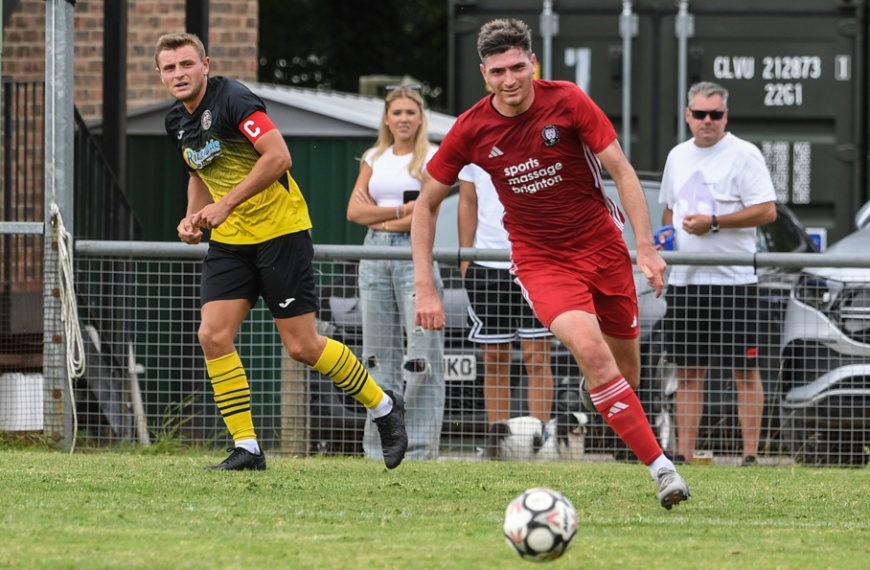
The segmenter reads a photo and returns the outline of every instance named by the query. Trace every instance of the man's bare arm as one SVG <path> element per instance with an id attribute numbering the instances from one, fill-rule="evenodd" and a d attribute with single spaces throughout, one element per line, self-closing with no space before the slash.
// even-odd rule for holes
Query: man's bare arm
<path id="1" fill-rule="evenodd" d="M 478 203 L 476 189 L 474 183 L 467 181 L 460 181 L 459 202 L 458 204 L 457 215 L 459 246 L 465 248 L 469 248 L 473 246 L 475 236 L 478 223 Z M 461 272 L 464 278 L 468 262 L 463 260 L 460 264 Z"/>
<path id="2" fill-rule="evenodd" d="M 182 241 L 189 244 L 199 244 L 203 236 L 201 228 L 193 220 L 194 215 L 206 206 L 213 203 L 212 197 L 206 185 L 195 172 L 191 171 L 188 183 L 188 197 L 186 214 L 179 223 L 177 227 L 177 234 Z"/>
<path id="3" fill-rule="evenodd" d="M 428 173 L 424 173 L 421 191 L 414 208 L 411 230 L 411 240 L 415 279 L 415 296 L 416 324 L 430 330 L 443 328 L 445 321 L 442 303 L 435 286 L 432 254 L 438 210 L 451 187 L 441 183 L 431 177 Z"/>
<path id="4" fill-rule="evenodd" d="M 623 208 L 633 228 L 636 240 L 637 256 L 637 264 L 656 292 L 656 296 L 660 296 L 664 287 L 664 275 L 666 264 L 656 249 L 649 217 L 649 210 L 644 192 L 636 173 L 623 152 L 618 142 L 615 140 L 598 155 L 603 165 L 615 182 Z"/>
<path id="5" fill-rule="evenodd" d="M 275 182 L 290 169 L 292 162 L 288 148 L 279 130 L 275 129 L 262 135 L 254 145 L 260 155 L 250 172 L 241 183 L 230 191 L 217 202 L 207 206 L 200 211 L 194 221 L 198 223 L 201 227 L 212 228 L 216 227 L 225 221 L 236 207 L 262 191 Z"/>

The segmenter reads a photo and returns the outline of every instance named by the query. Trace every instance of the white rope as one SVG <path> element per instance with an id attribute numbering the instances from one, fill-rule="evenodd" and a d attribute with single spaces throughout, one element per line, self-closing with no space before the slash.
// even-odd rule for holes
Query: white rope
<path id="1" fill-rule="evenodd" d="M 61 318 L 64 325 L 65 355 L 73 422 L 73 432 L 70 453 L 74 450 L 78 427 L 73 380 L 83 376 L 86 366 L 86 358 L 78 315 L 78 310 L 74 280 L 72 235 L 65 228 L 60 211 L 56 203 L 51 202 L 52 221 L 58 246 L 58 274 L 61 305 Z"/>

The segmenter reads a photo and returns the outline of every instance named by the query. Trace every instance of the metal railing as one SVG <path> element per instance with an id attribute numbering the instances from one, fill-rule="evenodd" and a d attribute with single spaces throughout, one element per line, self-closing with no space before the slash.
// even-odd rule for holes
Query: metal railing
<path id="1" fill-rule="evenodd" d="M 99 143 L 90 132 L 76 108 L 75 116 L 75 238 L 80 239 L 105 240 L 136 240 L 142 237 L 142 225 L 135 213 L 119 181 L 108 165 Z"/>

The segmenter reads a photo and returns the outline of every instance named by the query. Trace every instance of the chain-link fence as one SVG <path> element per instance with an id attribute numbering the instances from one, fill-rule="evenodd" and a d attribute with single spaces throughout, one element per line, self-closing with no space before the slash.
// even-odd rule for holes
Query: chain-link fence
<path id="1" fill-rule="evenodd" d="M 870 337 L 870 264 L 860 259 L 814 254 L 759 254 L 755 256 L 726 256 L 729 264 L 754 264 L 760 277 L 759 287 L 670 288 L 658 299 L 637 275 L 642 376 L 640 398 L 662 446 L 673 456 L 687 455 L 686 460 L 738 463 L 749 454 L 766 464 L 865 465 L 870 419 L 868 414 Z M 217 447 L 231 444 L 214 402 L 197 338 L 200 263 L 206 246 L 125 242 L 78 242 L 75 272 L 86 365 L 85 375 L 74 382 L 75 422 L 60 421 L 62 393 L 42 387 L 39 368 L 7 370 L 0 383 L 0 430 L 41 430 L 40 413 L 47 423 L 77 430 L 77 444 L 100 448 L 135 442 L 151 445 L 162 440 Z M 518 341 L 508 344 L 499 359 L 485 346 L 468 342 L 467 295 L 458 272 L 456 251 L 436 251 L 443 279 L 447 325 L 444 337 L 444 414 L 440 437 L 440 457 L 478 458 L 491 442 L 487 408 L 507 409 L 510 420 L 500 423 L 497 455 L 505 458 L 634 459 L 601 418 L 583 407 L 579 390 L 581 374 L 570 354 L 553 338 L 525 347 Z M 238 334 L 237 346 L 251 383 L 254 421 L 261 444 L 271 453 L 361 455 L 366 411 L 327 378 L 287 357 L 268 310 L 259 302 Z M 323 246 L 316 248 L 316 273 L 321 305 L 317 320 L 321 333 L 347 344 L 369 369 L 372 355 L 363 353 L 361 301 L 357 284 L 359 261 L 385 253 L 358 246 Z M 523 362 L 548 360 L 553 389 L 540 391 Z M 724 259 L 691 257 L 666 252 L 669 264 L 722 264 Z M 504 389 L 487 388 L 501 363 Z M 542 420 L 552 420 L 550 427 L 528 417 L 532 409 L 549 411 Z M 410 260 L 410 251 L 392 247 L 389 258 Z M 487 259 L 499 258 L 502 252 L 467 251 Z M 822 260 L 853 269 L 818 267 Z M 407 364 L 400 346 L 398 368 Z M 542 406 L 529 398 L 546 398 Z"/>

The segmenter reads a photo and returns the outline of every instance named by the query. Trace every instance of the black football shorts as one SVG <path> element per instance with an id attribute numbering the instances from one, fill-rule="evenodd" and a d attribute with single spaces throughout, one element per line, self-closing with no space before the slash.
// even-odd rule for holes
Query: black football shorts
<path id="1" fill-rule="evenodd" d="M 288 318 L 317 311 L 319 304 L 315 291 L 313 268 L 313 245 L 310 234 L 307 230 L 276 237 L 263 243 L 247 245 L 235 245 L 211 242 L 202 269 L 200 300 L 202 305 L 214 300 L 247 299 L 254 306 L 261 296 L 275 318 Z"/>

